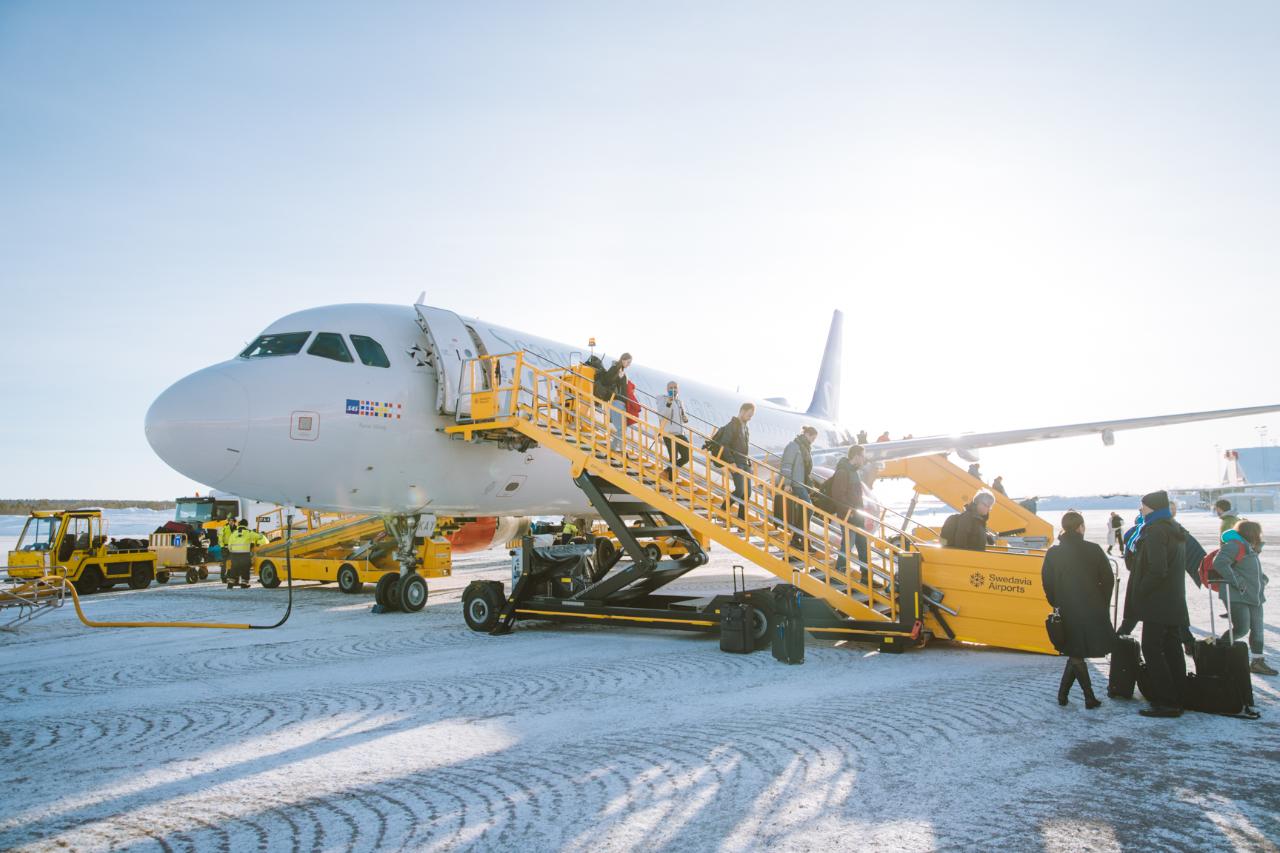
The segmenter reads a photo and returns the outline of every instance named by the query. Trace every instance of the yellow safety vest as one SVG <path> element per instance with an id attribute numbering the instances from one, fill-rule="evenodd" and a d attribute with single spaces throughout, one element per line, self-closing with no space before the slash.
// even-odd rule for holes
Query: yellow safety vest
<path id="1" fill-rule="evenodd" d="M 228 547 L 232 553 L 249 553 L 253 545 L 267 543 L 267 538 L 258 532 L 246 529 L 238 529 L 228 537 Z"/>
<path id="2" fill-rule="evenodd" d="M 223 547 L 227 546 L 230 535 L 233 531 L 229 524 L 224 524 L 218 529 L 217 538 L 218 545 Z"/>
<path id="3" fill-rule="evenodd" d="M 565 536 L 575 536 L 578 532 L 576 525 L 569 523 L 564 523 L 562 531 Z"/>

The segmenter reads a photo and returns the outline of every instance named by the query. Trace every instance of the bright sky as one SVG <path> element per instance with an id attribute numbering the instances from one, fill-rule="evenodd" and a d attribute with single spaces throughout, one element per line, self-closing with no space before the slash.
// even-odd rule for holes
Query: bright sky
<path id="1" fill-rule="evenodd" d="M 141 429 L 148 403 L 173 380 L 234 353 L 277 315 L 346 300 L 409 303 L 424 289 L 429 303 L 576 343 L 594 334 L 605 349 L 747 391 L 807 404 L 832 307 L 848 313 L 843 414 L 850 428 L 921 436 L 1279 402 L 1276 350 L 1280 203 L 1280 5 L 1009 3 L 284 4 L 57 3 L 9 1 L 0 6 L 0 275 L 7 416 L 0 423 L 0 496 L 169 498 L 194 488 L 153 456 Z M 1214 448 L 1252 445 L 1280 416 L 1125 433 L 1113 449 L 1087 439 L 983 452 L 983 472 L 1004 474 L 1013 493 L 1082 494 L 1205 483 L 1221 473 Z"/>

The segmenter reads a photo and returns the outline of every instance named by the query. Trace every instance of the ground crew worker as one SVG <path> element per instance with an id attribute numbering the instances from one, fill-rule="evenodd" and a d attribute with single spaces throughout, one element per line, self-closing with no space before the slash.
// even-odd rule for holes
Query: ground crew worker
<path id="1" fill-rule="evenodd" d="M 566 517 L 563 521 L 561 535 L 559 540 L 559 544 L 570 544 L 574 538 L 578 535 L 578 528 L 572 519 Z"/>
<path id="2" fill-rule="evenodd" d="M 229 539 L 238 527 L 238 520 L 234 516 L 228 518 L 222 526 L 217 530 L 217 543 L 220 549 L 221 567 L 221 574 L 224 581 L 229 581 L 231 564 L 229 545 Z"/>
<path id="3" fill-rule="evenodd" d="M 232 575 L 227 584 L 229 589 L 238 586 L 242 588 L 248 588 L 252 562 L 252 549 L 254 545 L 266 544 L 268 540 L 265 536 L 256 531 L 248 529 L 245 522 L 241 521 L 236 531 L 230 535 L 228 542 L 232 558 Z"/>

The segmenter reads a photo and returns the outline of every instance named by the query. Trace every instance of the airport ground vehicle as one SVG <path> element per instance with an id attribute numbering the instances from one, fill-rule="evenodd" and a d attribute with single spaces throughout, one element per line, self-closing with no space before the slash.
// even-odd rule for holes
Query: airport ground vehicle
<path id="1" fill-rule="evenodd" d="M 673 595 L 659 590 L 707 561 L 697 541 L 708 538 L 803 592 L 799 604 L 807 631 L 828 638 L 870 641 L 886 651 L 899 651 L 930 636 L 1054 655 L 1042 626 L 1050 609 L 1039 580 L 1043 554 L 1025 541 L 1048 526 L 1012 502 L 1001 501 L 991 522 L 1011 540 L 1016 534 L 1022 541 L 980 552 L 938 547 L 910 529 L 909 518 L 864 512 L 850 518 L 838 517 L 782 488 L 779 470 L 757 460 L 733 471 L 705 449 L 711 438 L 691 430 L 689 437 L 665 437 L 657 417 L 641 418 L 619 435 L 591 400 L 589 378 L 579 369 L 542 369 L 519 352 L 468 361 L 461 393 L 470 395 L 470 411 L 458 408 L 457 423 L 445 432 L 472 443 L 495 442 L 523 453 L 517 436 L 568 459 L 570 476 L 623 548 L 614 562 L 564 564 L 550 555 L 539 561 L 528 546 L 515 553 L 511 591 L 498 581 L 474 581 L 463 594 L 464 618 L 473 630 L 505 634 L 517 620 L 538 619 L 718 632 L 722 605 L 730 596 Z M 922 472 L 909 467 L 891 474 L 912 479 L 922 492 L 962 494 L 975 484 L 956 478 L 952 466 L 939 456 Z M 776 619 L 771 599 L 754 589 L 731 596 L 752 605 L 753 636 L 758 645 L 772 634 Z M 672 480 L 666 477 L 662 439 L 687 442 L 691 460 Z M 682 539 L 688 550 L 684 559 L 656 559 L 638 540 L 664 537 Z M 492 375 L 491 359 L 512 359 L 511 385 L 495 387 L 477 380 Z M 733 497 L 730 473 L 746 482 L 745 500 Z M 854 548 L 858 536 L 868 541 L 865 558 Z"/>
<path id="2" fill-rule="evenodd" d="M 8 574 L 13 578 L 32 580 L 57 572 L 72 582 L 79 594 L 83 595 L 110 588 L 118 583 L 127 583 L 132 590 L 148 587 L 156 575 L 157 554 L 134 540 L 108 541 L 101 510 L 87 508 L 61 511 L 33 511 L 28 518 L 15 550 L 8 554 Z"/>
<path id="3" fill-rule="evenodd" d="M 392 602 L 388 589 L 400 580 L 395 539 L 387 533 L 383 519 L 378 516 L 341 516 L 328 518 L 306 519 L 307 527 L 300 532 L 296 527 L 290 544 L 293 580 L 336 583 L 344 593 L 359 593 L 367 582 L 377 584 L 377 601 L 387 609 L 419 610 L 426 603 L 426 583 L 422 580 L 420 588 L 411 589 L 407 607 L 398 600 Z M 282 523 L 272 527 L 273 512 L 258 517 L 259 529 L 277 538 L 254 551 L 254 570 L 263 586 L 277 588 L 284 580 L 285 542 Z M 424 537 L 415 537 L 419 577 L 443 577 L 451 574 L 451 548 L 449 542 L 440 536 Z"/>

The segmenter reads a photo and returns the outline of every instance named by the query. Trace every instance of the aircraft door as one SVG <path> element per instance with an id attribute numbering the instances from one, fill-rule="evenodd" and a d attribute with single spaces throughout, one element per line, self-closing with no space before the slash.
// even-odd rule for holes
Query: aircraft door
<path id="1" fill-rule="evenodd" d="M 478 356 L 471 336 L 462 320 L 452 311 L 417 304 L 416 308 L 419 325 L 426 334 L 437 372 L 437 406 L 440 413 L 454 415 L 459 413 L 468 414 L 470 410 L 470 395 L 461 387 L 465 362 Z"/>

